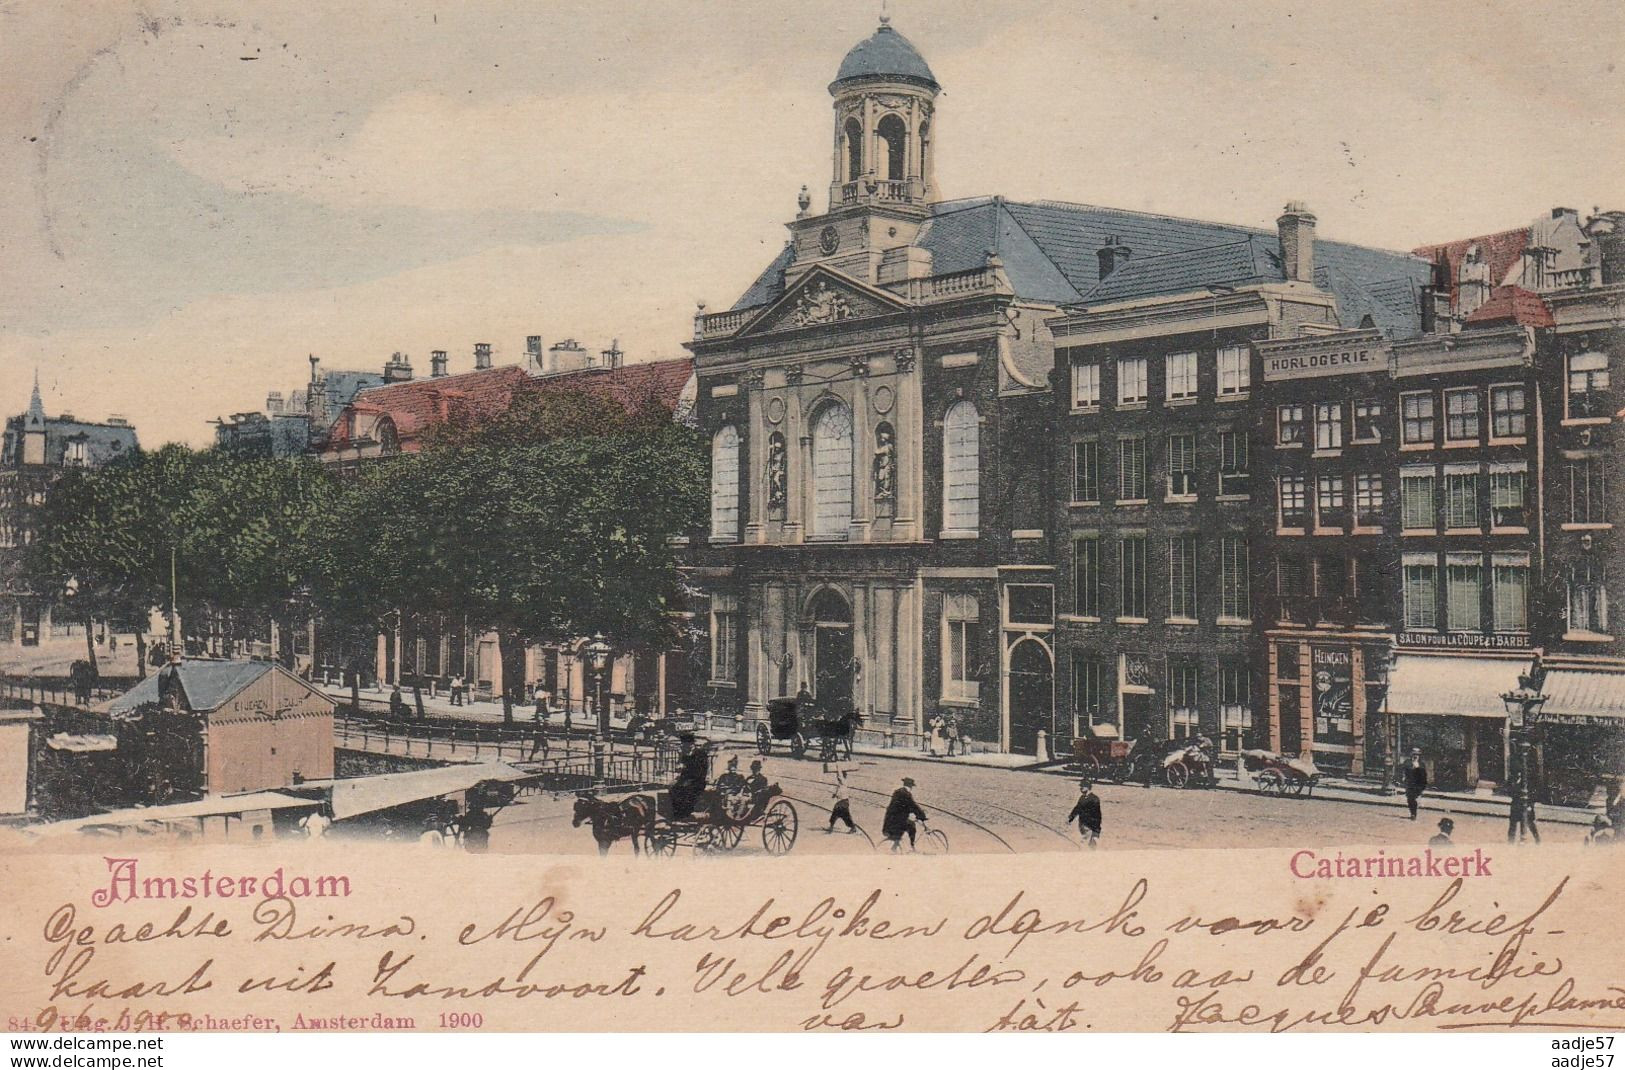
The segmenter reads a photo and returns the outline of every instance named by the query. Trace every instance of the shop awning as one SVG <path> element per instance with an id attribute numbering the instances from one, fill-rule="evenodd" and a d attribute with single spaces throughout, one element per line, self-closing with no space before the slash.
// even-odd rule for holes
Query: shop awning
<path id="1" fill-rule="evenodd" d="M 1519 673 L 1527 670 L 1528 658 L 1459 657 L 1444 655 L 1399 654 L 1390 672 L 1387 708 L 1388 713 L 1406 716 L 1448 716 L 1505 719 L 1506 713 L 1501 694 L 1517 686 Z"/>
<path id="2" fill-rule="evenodd" d="M 230 796 L 220 796 L 174 804 L 129 808 L 35 826 L 28 826 L 26 830 L 43 837 L 103 828 L 200 820 L 212 817 L 230 817 L 252 812 L 296 808 L 314 808 L 321 804 L 319 800 L 267 790 Z"/>
<path id="3" fill-rule="evenodd" d="M 343 779 L 332 781 L 332 810 L 334 819 L 342 819 L 468 790 L 485 781 L 515 781 L 532 775 L 501 762 L 463 764 L 429 769 Z"/>
<path id="4" fill-rule="evenodd" d="M 1547 672 L 1541 690 L 1547 697 L 1546 702 L 1531 719 L 1533 723 L 1580 725 L 1599 725 L 1625 727 L 1625 665 L 1613 670 L 1554 669 Z"/>

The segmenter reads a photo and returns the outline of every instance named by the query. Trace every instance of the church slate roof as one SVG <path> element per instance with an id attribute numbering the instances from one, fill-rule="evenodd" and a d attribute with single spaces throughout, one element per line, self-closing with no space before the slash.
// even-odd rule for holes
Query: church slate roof
<path id="1" fill-rule="evenodd" d="M 871 36 L 853 47 L 842 60 L 834 85 L 839 85 L 850 80 L 869 78 L 897 79 L 924 84 L 936 89 L 938 85 L 926 61 L 908 39 L 887 24 L 882 24 Z"/>
<path id="2" fill-rule="evenodd" d="M 1208 285 L 1232 286 L 1285 281 L 1276 231 L 1063 202 L 1014 202 L 994 197 L 937 203 L 916 242 L 933 254 L 933 272 L 938 275 L 981 268 L 990 249 L 998 253 L 1017 296 L 1062 305 L 1092 305 L 1199 290 Z M 1368 318 L 1389 337 L 1407 337 L 1420 333 L 1420 288 L 1431 280 L 1430 262 L 1411 254 L 1370 248 L 1316 238 L 1316 284 L 1336 296 L 1344 325 L 1353 327 Z M 788 246 L 733 307 L 737 309 L 762 305 L 782 295 L 784 271 L 794 258 Z M 1097 251 L 1112 237 L 1131 249 L 1130 260 L 1102 282 Z"/>

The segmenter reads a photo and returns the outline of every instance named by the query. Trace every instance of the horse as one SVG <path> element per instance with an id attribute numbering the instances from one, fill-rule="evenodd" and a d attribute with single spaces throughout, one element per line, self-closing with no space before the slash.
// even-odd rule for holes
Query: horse
<path id="1" fill-rule="evenodd" d="M 585 822 L 589 822 L 601 856 L 607 855 L 611 845 L 624 837 L 630 840 L 634 854 L 641 854 L 638 837 L 641 832 L 645 846 L 650 842 L 657 814 L 655 797 L 644 794 L 633 795 L 620 800 L 610 801 L 599 799 L 594 793 L 586 792 L 578 795 L 574 805 L 572 827 L 578 827 Z"/>

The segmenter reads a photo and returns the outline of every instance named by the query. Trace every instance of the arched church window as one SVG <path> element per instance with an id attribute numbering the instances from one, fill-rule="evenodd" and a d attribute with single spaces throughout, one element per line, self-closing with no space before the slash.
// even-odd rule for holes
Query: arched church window
<path id="1" fill-rule="evenodd" d="M 881 177 L 886 180 L 896 181 L 906 178 L 907 126 L 900 117 L 894 114 L 889 114 L 882 118 L 876 129 L 877 135 L 884 147 L 884 156 L 886 164 L 885 172 Z"/>
<path id="2" fill-rule="evenodd" d="M 920 145 L 920 173 L 922 178 L 928 179 L 930 175 L 929 164 L 931 145 L 931 124 L 927 122 L 922 122 L 919 129 Z"/>
<path id="3" fill-rule="evenodd" d="M 847 181 L 854 182 L 859 180 L 863 173 L 863 129 L 856 119 L 849 119 L 845 122 L 843 139 L 846 156 Z"/>
<path id="4" fill-rule="evenodd" d="M 740 466 L 740 440 L 737 430 L 731 425 L 725 425 L 714 436 L 712 446 L 711 515 L 711 535 L 717 538 L 737 538 L 739 530 Z"/>
<path id="5" fill-rule="evenodd" d="M 959 534 L 975 534 L 979 526 L 979 419 L 975 406 L 966 400 L 953 405 L 945 414 L 943 426 L 944 468 L 943 531 Z"/>
<path id="6" fill-rule="evenodd" d="M 843 404 L 836 402 L 829 404 L 818 413 L 812 426 L 813 478 L 813 534 L 818 538 L 837 539 L 846 538 L 853 513 L 853 424 L 850 410 Z"/>

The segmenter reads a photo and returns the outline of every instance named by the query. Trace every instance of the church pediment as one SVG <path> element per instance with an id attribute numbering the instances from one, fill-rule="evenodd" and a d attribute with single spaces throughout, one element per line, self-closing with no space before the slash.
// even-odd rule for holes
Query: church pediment
<path id="1" fill-rule="evenodd" d="M 742 328 L 740 335 L 756 335 L 879 317 L 904 310 L 909 306 L 890 295 L 829 271 L 816 268 Z"/>

